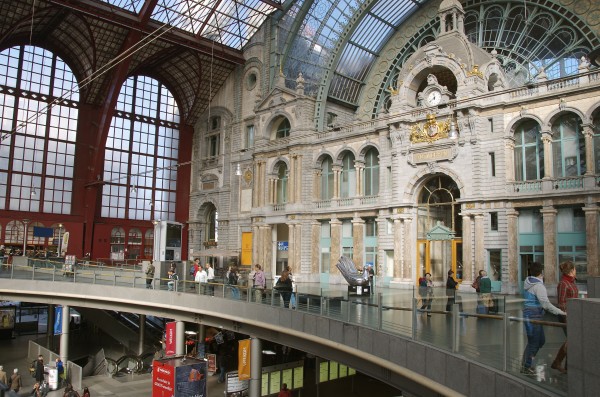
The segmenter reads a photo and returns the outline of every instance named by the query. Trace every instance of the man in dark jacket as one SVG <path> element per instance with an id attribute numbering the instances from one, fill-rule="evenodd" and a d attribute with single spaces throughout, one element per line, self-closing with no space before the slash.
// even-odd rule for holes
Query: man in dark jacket
<path id="1" fill-rule="evenodd" d="M 35 365 L 35 380 L 41 384 L 44 380 L 44 363 L 43 356 L 39 355 Z"/>

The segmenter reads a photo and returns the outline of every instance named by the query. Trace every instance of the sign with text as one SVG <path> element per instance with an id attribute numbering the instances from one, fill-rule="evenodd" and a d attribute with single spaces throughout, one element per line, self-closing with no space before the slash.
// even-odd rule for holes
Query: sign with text
<path id="1" fill-rule="evenodd" d="M 249 380 L 240 380 L 238 376 L 238 371 L 227 372 L 226 379 L 226 396 L 229 397 L 239 396 L 243 395 L 247 395 L 249 387 Z"/>
<path id="2" fill-rule="evenodd" d="M 157 360 L 153 361 L 152 384 L 152 397 L 207 397 L 206 382 L 207 374 L 206 361 L 197 359 L 180 357 L 171 359 Z"/>
<path id="3" fill-rule="evenodd" d="M 240 380 L 250 380 L 250 364 L 251 356 L 250 352 L 251 344 L 251 339 L 239 340 L 238 353 L 238 375 Z"/>
<path id="4" fill-rule="evenodd" d="M 165 339 L 165 353 L 168 357 L 176 354 L 176 322 L 166 322 Z"/>

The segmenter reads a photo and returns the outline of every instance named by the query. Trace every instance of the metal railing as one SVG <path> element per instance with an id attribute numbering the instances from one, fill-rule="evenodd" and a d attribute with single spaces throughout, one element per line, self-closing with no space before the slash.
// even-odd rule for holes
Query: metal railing
<path id="1" fill-rule="evenodd" d="M 257 289 L 242 285 L 231 285 L 219 283 L 198 283 L 187 280 L 174 281 L 166 278 L 154 278 L 150 284 L 151 288 L 170 293 L 187 293 L 212 296 L 275 307 L 287 307 L 291 310 L 301 311 L 385 332 L 393 335 L 428 344 L 505 372 L 513 373 L 537 384 L 556 395 L 566 395 L 568 387 L 566 376 L 550 368 L 549 357 L 553 356 L 565 339 L 562 329 L 566 324 L 550 321 L 538 321 L 546 331 L 546 344 L 537 356 L 535 375 L 520 375 L 521 363 L 527 339 L 521 323 L 528 321 L 522 317 L 522 300 L 519 296 L 494 295 L 492 307 L 482 307 L 481 297 L 476 293 L 457 292 L 454 304 L 446 295 L 446 288 L 435 288 L 430 307 L 418 294 L 417 289 L 376 289 L 378 293 L 366 296 L 350 294 L 342 285 L 326 285 L 296 283 L 297 287 L 289 297 L 273 288 Z M 27 266 L 11 266 L 0 273 L 0 278 L 28 279 L 88 283 L 136 288 L 146 288 L 146 278 L 142 271 L 122 268 L 111 268 L 89 264 L 84 267 L 76 267 L 71 274 L 65 274 L 61 263 L 30 259 Z"/>

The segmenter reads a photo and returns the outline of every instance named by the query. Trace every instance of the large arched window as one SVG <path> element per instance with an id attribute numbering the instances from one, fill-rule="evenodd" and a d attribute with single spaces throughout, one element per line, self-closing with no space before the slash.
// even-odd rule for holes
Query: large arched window
<path id="1" fill-rule="evenodd" d="M 356 187 L 355 164 L 354 166 L 355 158 L 351 152 L 347 152 L 344 156 L 342 160 L 342 167 L 340 189 L 340 196 L 343 198 L 354 197 L 356 193 Z"/>
<path id="2" fill-rule="evenodd" d="M 596 111 L 593 117 L 592 124 L 593 122 L 593 153 L 595 166 L 593 171 L 597 174 L 600 174 L 600 111 Z"/>
<path id="3" fill-rule="evenodd" d="M 289 136 L 291 127 L 289 120 L 287 118 L 283 118 L 280 122 L 277 127 L 276 134 L 276 138 L 284 138 Z"/>
<path id="4" fill-rule="evenodd" d="M 584 136 L 581 132 L 581 120 L 576 114 L 567 114 L 558 118 L 552 125 L 552 130 L 553 140 L 552 144 L 553 152 L 553 159 L 554 177 L 565 177 L 583 175 L 586 169 L 585 156 L 585 140 Z"/>
<path id="5" fill-rule="evenodd" d="M 108 182 L 103 186 L 102 217 L 144 220 L 160 219 L 165 220 L 175 220 L 175 208 L 179 138 L 179 113 L 174 98 L 166 87 L 154 79 L 144 76 L 135 76 L 127 79 L 120 92 L 116 111 L 111 123 L 111 127 L 106 144 L 104 171 L 104 180 Z"/>
<path id="6" fill-rule="evenodd" d="M 515 149 L 514 153 L 515 161 L 515 178 L 517 181 L 532 180 L 538 180 L 543 178 L 544 174 L 544 160 L 543 145 L 541 139 L 540 128 L 538 124 L 530 119 L 519 124 L 514 133 L 515 143 Z"/>
<path id="7" fill-rule="evenodd" d="M 379 191 L 379 162 L 378 153 L 376 149 L 372 148 L 367 151 L 365 158 L 364 185 L 364 196 L 374 196 L 378 195 Z"/>
<path id="8" fill-rule="evenodd" d="M 287 203 L 288 195 L 287 196 L 288 179 L 288 175 L 287 166 L 285 163 L 281 162 L 278 167 L 277 174 L 278 176 L 276 186 L 276 204 L 283 204 Z"/>
<path id="9" fill-rule="evenodd" d="M 0 147 L 0 209 L 63 214 L 70 214 L 71 210 L 78 112 L 78 87 L 76 79 L 68 66 L 56 55 L 42 48 L 31 46 L 16 46 L 0 52 L 0 123 L 2 130 L 2 139 Z"/>
<path id="10" fill-rule="evenodd" d="M 331 158 L 328 156 L 321 162 L 321 194 L 320 198 L 323 200 L 329 200 L 333 197 L 334 189 L 333 163 Z"/>

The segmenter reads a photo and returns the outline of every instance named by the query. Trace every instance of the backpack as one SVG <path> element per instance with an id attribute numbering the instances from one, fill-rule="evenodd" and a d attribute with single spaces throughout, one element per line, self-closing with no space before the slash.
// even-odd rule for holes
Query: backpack
<path id="1" fill-rule="evenodd" d="M 478 276 L 473 282 L 471 286 L 477 291 L 479 291 L 480 287 L 480 276 Z"/>
<path id="2" fill-rule="evenodd" d="M 427 287 L 427 281 L 425 277 L 421 277 L 420 279 L 419 277 L 419 286 L 422 287 Z"/>
<path id="3" fill-rule="evenodd" d="M 197 266 L 194 262 L 190 268 L 189 273 L 189 275 L 194 276 L 196 271 L 196 266 Z"/>

